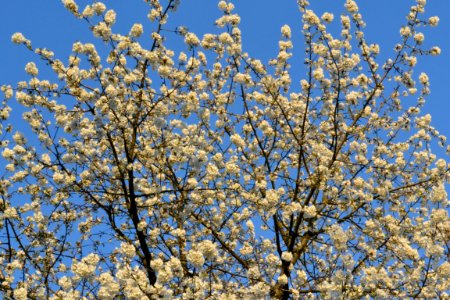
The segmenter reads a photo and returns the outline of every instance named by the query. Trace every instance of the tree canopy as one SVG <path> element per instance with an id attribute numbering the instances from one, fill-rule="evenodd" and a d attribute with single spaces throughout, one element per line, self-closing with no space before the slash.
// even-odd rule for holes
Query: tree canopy
<path id="1" fill-rule="evenodd" d="M 176 19 L 177 6 L 192 4 L 175 0 L 148 0 L 148 24 L 134 24 L 126 35 L 113 31 L 117 13 L 96 0 L 82 9 L 74 0 L 63 0 L 64 6 L 98 38 L 98 43 L 75 42 L 69 59 L 60 59 L 49 49 L 36 47 L 21 33 L 14 33 L 12 41 L 35 53 L 38 59 L 25 65 L 29 78 L 16 86 L 2 85 L 4 100 L 0 108 L 3 167 L 0 184 L 0 294 L 7 299 L 259 299 L 385 299 L 428 298 L 448 299 L 450 291 L 450 230 L 449 205 L 445 185 L 449 179 L 449 163 L 432 152 L 440 147 L 449 152 L 445 138 L 431 124 L 431 115 L 420 112 L 430 91 L 428 75 L 413 72 L 420 56 L 441 54 L 440 47 L 424 47 L 424 32 L 438 24 L 440 18 L 425 14 L 426 0 L 419 0 L 411 7 L 395 48 L 380 58 L 380 45 L 365 40 L 364 22 L 356 1 L 344 0 L 345 13 L 336 17 L 331 11 L 318 16 L 305 0 L 297 0 L 302 28 L 281 27 L 278 55 L 266 63 L 244 52 L 239 17 L 230 1 L 217 1 L 222 14 L 215 24 L 217 33 L 199 36 L 182 25 L 171 27 L 167 23 L 169 17 Z M 12 101 L 24 109 L 23 121 L 10 120 Z M 301 70 L 291 68 L 292 53 L 305 60 Z M 54 72 L 54 78 L 40 78 L 41 66 Z M 302 35 L 304 44 L 293 46 L 292 35 Z M 185 42 L 182 48 L 167 46 L 173 41 Z M 27 131 L 17 131 L 17 122 L 27 124 Z M 292 81 L 293 73 L 302 73 L 301 82 Z M 149 48 L 141 41 L 151 38 Z"/>

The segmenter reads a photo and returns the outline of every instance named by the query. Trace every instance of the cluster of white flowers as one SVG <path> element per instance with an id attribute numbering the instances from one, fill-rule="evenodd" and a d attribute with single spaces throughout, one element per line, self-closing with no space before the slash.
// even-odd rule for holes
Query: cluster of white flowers
<path id="1" fill-rule="evenodd" d="M 237 146 L 237 147 L 241 147 L 241 148 L 245 146 L 245 142 L 243 138 L 237 133 L 233 134 L 230 138 L 231 142 Z"/>
<path id="2" fill-rule="evenodd" d="M 74 0 L 64 0 L 62 1 L 64 5 L 70 12 L 74 13 L 78 13 L 78 7 Z"/>
<path id="3" fill-rule="evenodd" d="M 92 9 L 97 15 L 101 15 L 106 9 L 106 8 L 105 4 L 99 1 L 96 1 L 96 2 L 92 4 Z"/>
<path id="4" fill-rule="evenodd" d="M 334 15 L 332 13 L 326 12 L 321 16 L 321 18 L 324 22 L 331 23 L 334 19 Z"/>
<path id="5" fill-rule="evenodd" d="M 119 293 L 120 287 L 119 285 L 111 274 L 107 273 L 102 273 L 98 278 L 99 283 L 100 282 L 101 286 L 98 292 L 98 296 L 104 299 L 112 299 Z"/>
<path id="6" fill-rule="evenodd" d="M 347 0 L 345 6 L 348 12 L 353 13 L 357 13 L 359 9 L 358 6 L 355 1 L 351 0 Z"/>
<path id="7" fill-rule="evenodd" d="M 336 224 L 333 224 L 328 230 L 328 232 L 337 250 L 341 250 L 342 251 L 346 249 L 347 248 L 346 244 L 348 240 L 348 238 L 345 232 L 342 228 L 342 227 Z"/>
<path id="8" fill-rule="evenodd" d="M 15 299 L 20 300 L 24 300 L 28 299 L 28 295 L 27 288 L 24 286 L 22 286 L 15 289 L 13 294 Z"/>
<path id="9" fill-rule="evenodd" d="M 215 259 L 218 254 L 217 245 L 211 241 L 209 240 L 204 240 L 198 245 L 198 249 L 201 251 L 205 258 L 210 260 Z"/>
<path id="10" fill-rule="evenodd" d="M 429 81 L 429 78 L 427 74 L 422 72 L 419 76 L 419 80 L 422 84 L 427 85 L 428 85 Z"/>
<path id="11" fill-rule="evenodd" d="M 431 17 L 430 17 L 428 21 L 431 26 L 437 26 L 439 22 L 440 18 L 439 20 L 439 17 L 435 16 Z"/>
<path id="12" fill-rule="evenodd" d="M 435 46 L 431 48 L 430 53 L 433 55 L 440 55 L 441 53 L 441 49 L 439 47 Z"/>
<path id="13" fill-rule="evenodd" d="M 318 25 L 320 24 L 320 20 L 318 16 L 311 10 L 306 10 L 304 15 L 303 16 L 303 20 L 304 18 L 305 22 L 311 25 Z"/>
<path id="14" fill-rule="evenodd" d="M 317 80 L 320 80 L 324 78 L 324 76 L 325 76 L 322 68 L 318 68 L 313 71 L 313 78 Z"/>
<path id="15" fill-rule="evenodd" d="M 409 26 L 405 26 L 400 29 L 400 34 L 405 37 L 407 37 L 411 35 L 411 30 Z"/>
<path id="16" fill-rule="evenodd" d="M 185 43 L 191 46 L 196 46 L 200 44 L 200 41 L 198 37 L 193 33 L 187 33 L 185 37 Z"/>
<path id="17" fill-rule="evenodd" d="M 130 258 L 135 256 L 136 255 L 135 248 L 134 246 L 127 243 L 121 243 L 120 250 L 125 256 Z"/>
<path id="18" fill-rule="evenodd" d="M 288 39 L 292 38 L 291 37 L 291 27 L 290 29 L 289 25 L 283 25 L 281 29 L 281 32 L 284 37 Z"/>
<path id="19" fill-rule="evenodd" d="M 38 70 L 35 63 L 34 62 L 30 62 L 28 63 L 27 63 L 25 67 L 25 71 L 29 74 L 33 76 L 37 76 L 38 74 Z"/>
<path id="20" fill-rule="evenodd" d="M 94 273 L 97 267 L 97 265 L 100 259 L 98 255 L 94 253 L 92 253 L 81 259 L 83 260 L 73 263 L 71 268 L 72 272 L 82 278 L 88 277 L 92 275 L 94 275 Z"/>
<path id="21" fill-rule="evenodd" d="M 418 44 L 422 44 L 424 40 L 424 34 L 422 33 L 417 33 L 414 35 L 414 39 Z"/>
<path id="22" fill-rule="evenodd" d="M 116 20 L 116 12 L 113 10 L 108 10 L 105 15 L 104 18 L 106 24 L 111 25 L 115 24 Z"/>
<path id="23" fill-rule="evenodd" d="M 289 262 L 291 262 L 293 258 L 293 256 L 291 252 L 283 252 L 281 257 L 282 259 L 283 260 Z"/>
<path id="24" fill-rule="evenodd" d="M 15 44 L 20 44 L 26 42 L 27 40 L 23 35 L 22 33 L 16 32 L 18 33 L 14 33 L 11 38 L 12 42 L 17 43 Z"/>
<path id="25" fill-rule="evenodd" d="M 202 252 L 195 250 L 190 249 L 186 257 L 190 263 L 197 268 L 201 268 L 205 262 L 205 259 L 202 253 Z"/>
<path id="26" fill-rule="evenodd" d="M 301 209 L 304 214 L 305 218 L 312 218 L 316 217 L 317 213 L 317 210 L 315 206 L 313 205 L 309 205 Z"/>
<path id="27" fill-rule="evenodd" d="M 138 37 L 142 35 L 143 33 L 143 28 L 142 24 L 134 24 L 130 30 L 129 35 L 133 37 Z"/>

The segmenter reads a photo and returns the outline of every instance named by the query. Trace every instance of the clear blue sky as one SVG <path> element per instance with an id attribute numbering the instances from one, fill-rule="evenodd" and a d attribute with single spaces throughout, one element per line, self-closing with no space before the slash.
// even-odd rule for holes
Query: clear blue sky
<path id="1" fill-rule="evenodd" d="M 37 59 L 23 47 L 13 45 L 10 41 L 11 34 L 18 31 L 23 33 L 32 40 L 34 47 L 48 47 L 55 52 L 57 57 L 65 59 L 70 51 L 73 42 L 77 40 L 86 41 L 93 40 L 85 22 L 77 20 L 65 10 L 61 2 L 57 0 L 16 0 L 12 1 L 3 1 L 0 13 L 0 63 L 1 67 L 0 83 L 14 84 L 18 81 L 27 79 L 24 69 L 25 62 Z M 271 0 L 235 0 L 236 10 L 242 17 L 242 29 L 244 37 L 244 50 L 249 52 L 252 56 L 261 58 L 263 61 L 276 55 L 280 27 L 286 23 L 292 26 L 294 38 L 294 59 L 302 59 L 302 42 L 300 38 L 300 16 L 294 0 L 275 1 Z M 438 15 L 441 21 L 438 27 L 425 31 L 425 46 L 439 45 L 443 53 L 438 57 L 425 57 L 420 60 L 417 72 L 426 71 L 430 76 L 432 92 L 424 111 L 433 115 L 432 124 L 450 138 L 450 96 L 448 91 L 450 86 L 450 77 L 447 72 L 450 68 L 450 0 L 429 0 L 427 6 L 427 16 Z M 405 21 L 405 16 L 413 0 L 363 0 L 360 5 L 362 14 L 367 24 L 367 36 L 370 42 L 380 43 L 382 52 L 391 50 L 394 44 L 399 41 L 398 29 Z M 220 13 L 216 7 L 218 0 L 182 0 L 179 11 L 171 17 L 171 24 L 185 25 L 200 36 L 204 33 L 214 31 L 213 22 Z M 118 11 L 118 21 L 115 27 L 124 34 L 135 21 L 146 23 L 147 6 L 140 0 L 105 0 L 105 4 Z M 320 13 L 328 10 L 339 16 L 345 0 L 310 0 Z M 80 7 L 91 1 L 79 0 Z M 299 71 L 293 78 L 301 78 L 303 74 Z M 13 117 L 20 118 L 19 114 L 13 114 Z"/>

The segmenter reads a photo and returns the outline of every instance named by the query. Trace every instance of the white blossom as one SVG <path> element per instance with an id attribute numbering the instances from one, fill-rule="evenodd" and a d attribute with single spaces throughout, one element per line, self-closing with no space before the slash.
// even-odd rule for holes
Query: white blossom
<path id="1" fill-rule="evenodd" d="M 205 259 L 202 253 L 198 251 L 192 250 L 190 250 L 187 255 L 187 258 L 189 262 L 193 264 L 196 268 L 201 268 L 205 262 Z"/>
<path id="2" fill-rule="evenodd" d="M 134 24 L 130 30 L 130 31 L 129 35 L 133 37 L 138 37 L 142 35 L 143 33 L 143 28 L 142 24 Z"/>
<path id="3" fill-rule="evenodd" d="M 431 48 L 430 53 L 433 55 L 440 55 L 441 53 L 441 49 L 439 47 L 435 46 Z"/>
<path id="4" fill-rule="evenodd" d="M 23 35 L 22 33 L 17 32 L 12 35 L 11 39 L 13 43 L 20 44 L 26 42 L 27 40 Z"/>
<path id="5" fill-rule="evenodd" d="M 291 30 L 289 26 L 290 25 L 283 25 L 281 29 L 282 35 L 287 38 L 291 38 Z"/>
<path id="6" fill-rule="evenodd" d="M 439 22 L 439 17 L 435 16 L 431 17 L 428 20 L 429 24 L 432 26 L 437 26 Z"/>

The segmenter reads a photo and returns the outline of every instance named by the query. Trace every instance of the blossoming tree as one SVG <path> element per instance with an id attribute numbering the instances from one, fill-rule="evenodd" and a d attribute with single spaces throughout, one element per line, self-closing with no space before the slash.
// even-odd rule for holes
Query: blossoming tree
<path id="1" fill-rule="evenodd" d="M 36 47 L 20 33 L 13 34 L 12 41 L 34 52 L 58 76 L 53 81 L 40 78 L 36 62 L 25 65 L 30 80 L 21 82 L 15 88 L 3 85 L 4 101 L 0 110 L 2 122 L 2 154 L 5 164 L 0 183 L 0 294 L 6 299 L 262 299 L 360 299 L 365 297 L 379 299 L 432 298 L 448 299 L 450 286 L 450 223 L 445 185 L 449 178 L 449 167 L 444 159 L 439 159 L 429 150 L 447 146 L 444 137 L 430 125 L 431 116 L 420 112 L 430 88 L 427 75 L 412 72 L 420 55 L 439 55 L 439 47 L 423 48 L 424 28 L 438 25 L 439 18 L 424 16 L 425 0 L 419 0 L 411 8 L 391 58 L 383 62 L 379 57 L 379 46 L 366 41 L 362 17 L 354 0 L 345 1 L 346 12 L 337 21 L 330 12 L 317 17 L 305 0 L 297 1 L 304 28 L 294 34 L 302 34 L 305 42 L 294 49 L 304 54 L 306 75 L 299 85 L 291 77 L 290 62 L 293 51 L 290 27 L 282 26 L 278 56 L 266 64 L 242 51 L 240 17 L 233 12 L 233 3 L 221 0 L 218 5 L 223 14 L 215 23 L 222 33 L 197 36 L 183 27 L 169 28 L 166 21 L 180 3 L 174 0 L 147 0 L 149 21 L 155 25 L 150 49 L 140 43 L 145 26 L 136 23 L 126 35 L 112 32 L 116 14 L 99 1 L 80 9 L 74 0 L 63 0 L 65 7 L 76 17 L 87 22 L 107 57 L 100 57 L 95 44 L 76 42 L 67 63 L 56 58 L 51 50 Z M 24 109 L 23 120 L 28 123 L 28 133 L 20 132 L 8 121 L 13 96 Z M 185 49 L 174 50 L 167 48 L 168 39 L 184 39 Z M 340 36 L 331 35 L 329 27 L 340 28 Z"/>

